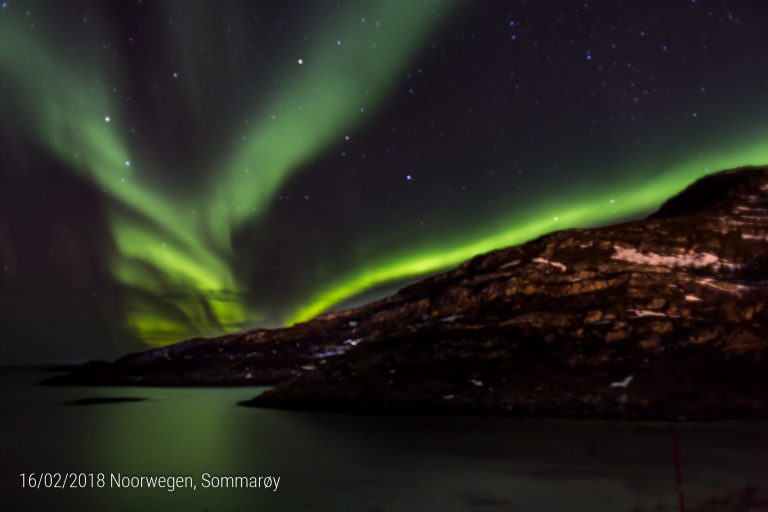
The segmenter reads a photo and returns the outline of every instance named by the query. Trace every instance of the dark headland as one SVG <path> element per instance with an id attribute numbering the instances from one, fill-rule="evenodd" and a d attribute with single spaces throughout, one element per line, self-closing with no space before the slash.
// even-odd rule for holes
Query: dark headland
<path id="1" fill-rule="evenodd" d="M 606 227 L 560 231 L 524 244 L 476 256 L 457 268 L 416 283 L 385 299 L 357 308 L 324 314 L 309 322 L 285 329 L 248 331 L 207 340 L 199 339 L 127 356 L 111 363 L 92 362 L 47 382 L 58 384 L 126 385 L 276 385 L 247 403 L 252 406 L 380 414 L 472 414 L 639 419 L 686 419 L 768 418 L 768 168 L 746 168 L 709 175 L 694 183 L 646 219 Z"/>

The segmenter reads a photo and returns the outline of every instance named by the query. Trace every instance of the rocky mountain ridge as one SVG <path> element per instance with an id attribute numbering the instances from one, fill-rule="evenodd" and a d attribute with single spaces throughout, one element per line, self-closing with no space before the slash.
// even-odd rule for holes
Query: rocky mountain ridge
<path id="1" fill-rule="evenodd" d="M 492 414 L 664 419 L 678 418 L 768 417 L 768 310 L 768 168 L 747 168 L 706 176 L 670 200 L 649 218 L 607 227 L 560 231 L 526 243 L 475 257 L 454 270 L 418 282 L 385 299 L 361 307 L 322 315 L 311 321 L 286 329 L 249 331 L 212 340 L 196 340 L 123 358 L 113 363 L 92 363 L 58 379 L 59 383 L 176 385 L 279 384 L 248 403 L 257 406 L 381 413 Z"/>

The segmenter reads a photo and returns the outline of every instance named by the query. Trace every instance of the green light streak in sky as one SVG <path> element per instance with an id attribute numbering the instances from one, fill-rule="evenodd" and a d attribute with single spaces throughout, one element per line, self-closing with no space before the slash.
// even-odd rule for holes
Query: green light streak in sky
<path id="1" fill-rule="evenodd" d="M 482 236 L 470 236 L 465 242 L 453 247 L 434 247 L 398 257 L 391 257 L 378 265 L 360 270 L 321 291 L 295 312 L 288 324 L 304 322 L 344 301 L 378 285 L 419 276 L 455 266 L 477 255 L 501 248 L 520 244 L 551 232 L 567 228 L 593 226 L 609 222 L 613 219 L 635 216 L 655 209 L 665 200 L 683 189 L 697 179 L 713 171 L 749 165 L 759 165 L 768 161 L 768 145 L 761 136 L 759 142 L 733 152 L 720 155 L 716 158 L 704 158 L 687 163 L 654 178 L 623 186 L 622 191 L 614 194 L 602 194 L 586 199 L 581 198 L 563 202 L 569 204 L 560 207 L 546 206 L 527 215 L 530 220 L 511 221 L 505 229 Z"/>
<path id="2" fill-rule="evenodd" d="M 110 224 L 117 251 L 113 263 L 114 276 L 130 289 L 155 294 L 155 304 L 144 310 L 128 303 L 126 323 L 136 331 L 138 337 L 147 342 L 169 341 L 168 330 L 182 336 L 210 333 L 211 319 L 204 315 L 189 316 L 190 307 L 178 307 L 188 313 L 180 327 L 178 318 L 172 323 L 151 310 L 164 301 L 179 303 L 189 299 L 196 304 L 205 295 L 222 290 L 236 291 L 235 281 L 221 252 L 211 249 L 201 242 L 200 229 L 188 216 L 182 215 L 178 203 L 153 192 L 143 183 L 128 149 L 121 141 L 124 137 L 120 125 L 121 117 L 120 108 L 111 101 L 103 89 L 83 80 L 73 68 L 59 69 L 53 64 L 56 60 L 39 40 L 28 32 L 16 31 L 11 27 L 3 27 L 0 43 L 0 67 L 11 75 L 23 98 L 22 105 L 29 127 L 51 151 L 72 168 L 99 185 L 114 202 L 110 215 Z M 225 312 L 229 322 L 241 323 L 246 317 L 241 305 L 230 302 Z M 23 54 L 13 50 L 20 45 L 26 47 Z M 189 297 L 178 299 L 181 290 Z M 223 309 L 210 303 L 207 308 Z M 157 325 L 165 326 L 159 332 Z M 131 215 L 122 214 L 126 209 Z"/>
<path id="3" fill-rule="evenodd" d="M 112 263 L 114 275 L 130 292 L 126 321 L 147 344 L 165 344 L 187 336 L 218 334 L 217 329 L 233 330 L 258 317 L 258 312 L 247 311 L 232 268 L 231 237 L 234 230 L 265 211 L 282 183 L 305 163 L 363 120 L 381 102 L 397 75 L 419 49 L 424 38 L 434 27 L 433 9 L 448 2 L 375 0 L 356 4 L 356 12 L 366 12 L 370 23 L 362 25 L 357 14 L 324 24 L 310 39 L 306 54 L 286 57 L 283 82 L 274 86 L 268 100 L 245 110 L 253 128 L 241 143 L 219 158 L 210 173 L 209 193 L 199 197 L 184 197 L 184 191 L 175 191 L 173 197 L 152 186 L 153 162 L 133 158 L 127 144 L 127 122 L 121 104 L 112 100 L 105 84 L 119 81 L 120 71 L 100 59 L 55 54 L 59 44 L 43 39 L 43 31 L 31 29 L 20 13 L 5 13 L 0 30 L 0 69 L 19 93 L 18 101 L 28 132 L 71 168 L 101 187 L 112 202 L 108 215 L 116 250 Z"/>
<path id="4" fill-rule="evenodd" d="M 231 119 L 231 126 L 248 126 L 243 138 L 216 157 L 205 176 L 205 186 L 167 192 L 154 185 L 154 176 L 163 171 L 153 160 L 130 147 L 126 107 L 110 93 L 107 83 L 120 83 L 122 69 L 100 57 L 61 55 L 59 41 L 45 39 L 43 30 L 31 30 L 22 13 L 5 13 L 0 23 L 0 72 L 14 91 L 14 104 L 21 112 L 28 133 L 66 165 L 102 189 L 109 200 L 108 215 L 114 249 L 111 266 L 114 277 L 126 288 L 126 323 L 148 344 L 164 345 L 183 338 L 235 330 L 260 318 L 259 312 L 249 311 L 242 277 L 235 274 L 231 234 L 263 215 L 288 179 L 368 119 L 435 27 L 434 9 L 448 2 L 398 0 L 356 1 L 354 9 L 334 21 L 323 21 L 310 35 L 304 52 L 284 56 L 284 61 L 270 70 L 266 100 L 244 104 L 239 118 Z M 713 146 L 708 154 L 649 179 L 648 169 L 623 175 L 637 177 L 635 182 L 610 184 L 614 193 L 558 193 L 557 200 L 526 212 L 518 212 L 504 224 L 466 232 L 454 246 L 430 243 L 403 253 L 385 254 L 380 261 L 340 278 L 306 300 L 290 318 L 290 323 L 304 321 L 377 285 L 415 277 L 454 266 L 475 255 L 528 240 L 557 229 L 600 224 L 649 211 L 706 172 L 768 161 L 768 144 L 759 138 L 728 151 Z M 360 24 L 359 13 L 365 12 L 368 22 Z M 197 98 L 196 89 L 186 93 Z"/>
<path id="5" fill-rule="evenodd" d="M 367 13 L 368 23 L 360 23 L 358 15 L 352 13 L 315 39 L 307 53 L 286 60 L 293 69 L 287 83 L 276 88 L 266 106 L 254 106 L 257 121 L 246 138 L 247 142 L 236 146 L 224 166 L 228 171 L 225 178 L 216 177 L 210 186 L 218 188 L 215 204 L 219 207 L 211 219 L 218 224 L 210 231 L 223 234 L 227 229 L 263 212 L 270 204 L 281 184 L 299 167 L 331 145 L 340 141 L 345 133 L 365 121 L 393 83 L 394 78 L 418 49 L 429 28 L 436 1 L 403 2 L 381 0 L 352 11 Z"/>

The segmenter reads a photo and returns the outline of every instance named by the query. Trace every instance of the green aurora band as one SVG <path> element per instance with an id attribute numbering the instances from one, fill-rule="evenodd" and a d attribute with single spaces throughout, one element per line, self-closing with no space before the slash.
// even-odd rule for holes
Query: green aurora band
<path id="1" fill-rule="evenodd" d="M 417 252 L 387 259 L 369 269 L 362 269 L 348 276 L 312 297 L 305 306 L 299 308 L 289 323 L 303 322 L 366 290 L 385 283 L 424 275 L 455 266 L 477 255 L 501 248 L 521 244 L 551 232 L 564 229 L 599 225 L 649 212 L 699 178 L 717 170 L 753 165 L 768 161 L 768 145 L 763 137 L 757 137 L 760 142 L 746 145 L 731 152 L 720 152 L 718 157 L 707 156 L 678 166 L 653 178 L 626 184 L 614 193 L 593 194 L 589 199 L 580 198 L 562 202 L 570 203 L 568 207 L 547 205 L 533 212 L 516 212 L 515 219 L 507 222 L 494 231 L 483 234 L 475 234 L 464 243 L 455 246 L 426 248 Z"/>
<path id="2" fill-rule="evenodd" d="M 261 101 L 246 107 L 249 120 L 245 141 L 232 146 L 215 161 L 215 172 L 208 172 L 203 193 L 171 193 L 154 186 L 151 175 L 158 165 L 129 147 L 127 117 L 106 89 L 111 79 L 119 75 L 119 69 L 97 57 L 79 61 L 58 51 L 55 42 L 42 39 L 42 30 L 30 31 L 21 13 L 8 13 L 0 23 L 0 70 L 14 89 L 27 133 L 73 170 L 100 187 L 109 199 L 109 221 L 115 250 L 110 264 L 115 277 L 125 288 L 126 323 L 139 339 L 150 345 L 165 345 L 186 337 L 207 336 L 234 331 L 261 318 L 258 311 L 249 310 L 245 291 L 231 265 L 234 258 L 231 242 L 233 231 L 265 214 L 281 187 L 291 176 L 365 119 L 358 111 L 360 105 L 372 110 L 384 100 L 394 79 L 418 52 L 426 36 L 436 28 L 430 25 L 436 1 L 370 0 L 357 7 L 379 23 L 360 26 L 355 15 L 324 27 L 311 39 L 321 41 L 344 40 L 343 47 L 317 45 L 303 56 L 304 65 L 296 65 L 296 57 L 286 59 L 286 79 Z M 463 242 L 446 246 L 435 244 L 384 255 L 378 262 L 352 271 L 309 296 L 286 323 L 303 322 L 375 286 L 444 270 L 482 252 L 527 241 L 557 229 L 601 224 L 646 212 L 709 171 L 768 161 L 768 144 L 759 136 L 725 151 L 718 147 L 694 161 L 683 163 L 651 179 L 640 179 L 585 197 L 557 198 L 556 203 L 497 219 L 496 225 L 463 234 Z M 377 26 L 398 26 L 397 37 L 384 37 Z M 192 17 L 196 11 L 176 6 L 176 18 Z"/>
<path id="3" fill-rule="evenodd" d="M 209 174 L 208 197 L 171 197 L 153 189 L 149 179 L 152 163 L 138 161 L 124 142 L 127 130 L 118 105 L 111 101 L 105 84 L 119 72 L 103 61 L 97 62 L 103 74 L 94 76 L 64 55 L 53 55 L 54 41 L 43 41 L 40 30 L 31 31 L 21 12 L 6 14 L 0 28 L 0 68 L 14 86 L 28 131 L 70 167 L 99 185 L 115 203 L 109 215 L 116 251 L 112 265 L 116 277 L 128 290 L 127 322 L 140 339 L 153 346 L 171 343 L 187 336 L 213 335 L 235 330 L 258 317 L 258 312 L 247 312 L 230 265 L 232 231 L 266 211 L 280 185 L 303 164 L 322 151 L 343 132 L 351 129 L 363 119 L 355 104 L 372 108 L 382 101 L 393 78 L 419 49 L 423 38 L 431 32 L 430 20 L 435 9 L 448 3 L 433 0 L 421 2 L 378 0 L 359 5 L 374 22 L 361 27 L 353 15 L 334 23 L 312 39 L 331 42 L 327 47 L 317 47 L 302 58 L 307 64 L 297 67 L 295 57 L 288 60 L 294 68 L 286 82 L 275 88 L 267 101 L 250 107 L 252 126 L 245 140 L 220 158 L 217 171 Z M 197 11 L 170 2 L 164 7 L 193 26 Z M 396 37 L 384 37 L 380 27 L 397 26 Z M 337 48 L 332 42 L 342 37 L 345 46 Z M 408 17 L 401 16 L 407 6 Z"/>

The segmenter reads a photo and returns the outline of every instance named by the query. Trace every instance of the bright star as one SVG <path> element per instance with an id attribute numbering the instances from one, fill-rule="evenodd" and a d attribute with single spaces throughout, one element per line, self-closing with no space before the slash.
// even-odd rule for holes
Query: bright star
<path id="1" fill-rule="evenodd" d="M 107 115 L 104 117 L 104 121 L 107 123 L 109 123 L 111 120 L 111 116 Z"/>
<path id="2" fill-rule="evenodd" d="M 299 65 L 303 65 L 304 64 L 304 60 L 301 58 L 299 58 L 298 57 L 297 62 Z"/>
<path id="3" fill-rule="evenodd" d="M 413 180 L 413 176 L 411 174 L 407 174 L 406 176 L 406 180 L 408 181 L 412 181 Z"/>
<path id="4" fill-rule="evenodd" d="M 129 160 L 125 160 L 125 162 L 124 162 L 126 167 L 130 167 L 131 165 L 131 161 Z"/>

